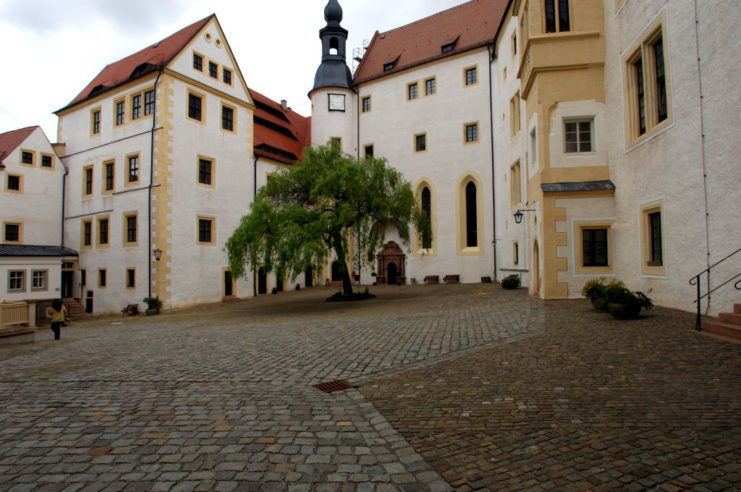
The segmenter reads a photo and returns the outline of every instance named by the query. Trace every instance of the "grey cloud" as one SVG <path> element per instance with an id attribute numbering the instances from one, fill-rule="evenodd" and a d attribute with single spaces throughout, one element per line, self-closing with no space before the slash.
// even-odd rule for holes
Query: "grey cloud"
<path id="1" fill-rule="evenodd" d="M 18 28 L 31 30 L 36 35 L 49 36 L 59 31 L 101 22 L 129 34 L 143 33 L 168 19 L 169 15 L 180 11 L 185 5 L 185 0 L 69 0 L 52 1 L 48 0 L 7 0 L 0 5 L 0 19 Z"/>

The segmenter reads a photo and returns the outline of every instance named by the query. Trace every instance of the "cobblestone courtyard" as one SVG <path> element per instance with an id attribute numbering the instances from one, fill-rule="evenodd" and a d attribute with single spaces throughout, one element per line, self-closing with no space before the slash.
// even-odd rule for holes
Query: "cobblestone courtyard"
<path id="1" fill-rule="evenodd" d="M 443 285 L 376 288 L 377 299 L 359 303 L 324 303 L 332 290 L 316 289 L 202 307 L 150 317 L 95 319 L 64 329 L 61 342 L 53 342 L 51 330 L 40 331 L 33 345 L 0 346 L 0 490 L 418 490 L 659 489 L 727 490 L 741 488 L 741 347 L 693 333 L 692 315 L 658 307 L 638 322 L 617 322 L 590 309 L 586 301 L 543 301 L 488 285 Z M 317 391 L 312 384 L 343 378 L 360 387 L 331 395 Z"/>

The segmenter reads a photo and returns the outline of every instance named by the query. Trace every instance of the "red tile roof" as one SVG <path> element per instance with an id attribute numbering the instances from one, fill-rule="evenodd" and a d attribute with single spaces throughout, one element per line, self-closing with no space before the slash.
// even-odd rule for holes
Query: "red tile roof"
<path id="1" fill-rule="evenodd" d="M 399 28 L 383 33 L 376 32 L 356 72 L 354 79 L 356 85 L 442 58 L 481 47 L 492 42 L 506 11 L 509 0 L 473 0 Z M 442 46 L 453 43 L 453 48 L 450 52 L 442 53 Z M 385 71 L 383 65 L 394 63 L 393 69 Z"/>
<path id="2" fill-rule="evenodd" d="M 216 14 L 213 14 L 184 28 L 170 36 L 140 51 L 118 61 L 106 66 L 68 105 L 56 112 L 61 111 L 132 80 L 139 78 L 169 64 Z"/>
<path id="3" fill-rule="evenodd" d="M 249 89 L 255 104 L 254 115 L 254 152 L 257 157 L 262 157 L 288 164 L 294 164 L 302 158 L 304 148 L 310 144 L 311 136 L 311 118 L 302 116 L 289 108 L 285 110 L 280 104 L 254 90 Z"/>
<path id="4" fill-rule="evenodd" d="M 4 158 L 10 154 L 21 145 L 24 140 L 40 126 L 32 126 L 0 134 L 0 168 L 5 168 L 3 162 Z"/>

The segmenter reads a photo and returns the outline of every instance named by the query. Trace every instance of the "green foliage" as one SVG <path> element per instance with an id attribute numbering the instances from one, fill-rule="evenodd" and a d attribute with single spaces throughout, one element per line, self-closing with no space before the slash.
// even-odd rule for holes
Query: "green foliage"
<path id="1" fill-rule="evenodd" d="M 634 307 L 641 307 L 647 309 L 651 309 L 653 305 L 653 301 L 642 292 L 638 291 L 632 292 L 620 281 L 606 287 L 605 297 L 609 303 L 618 304 Z"/>
<path id="2" fill-rule="evenodd" d="M 247 264 L 255 269 L 261 266 L 267 271 L 281 270 L 289 272 L 293 278 L 304 271 L 308 265 L 323 265 L 333 250 L 338 259 L 345 293 L 350 294 L 352 290 L 347 264 L 350 241 L 363 257 L 373 258 L 377 249 L 382 245 L 387 230 L 395 227 L 403 241 L 409 241 L 410 223 L 414 223 L 419 231 L 429 230 L 429 221 L 416 205 L 410 185 L 399 172 L 389 167 L 384 159 L 367 158 L 360 161 L 342 153 L 336 145 L 315 148 L 309 147 L 305 150 L 303 162 L 272 177 L 266 186 L 260 189 L 248 215 L 243 217 L 240 224 L 226 243 L 226 247 L 232 272 L 235 276 L 245 276 Z M 357 271 L 362 270 L 363 262 L 359 254 L 356 260 Z"/>
<path id="3" fill-rule="evenodd" d="M 501 286 L 506 289 L 517 289 L 520 285 L 520 276 L 513 274 L 504 278 L 501 282 Z"/>
<path id="4" fill-rule="evenodd" d="M 586 282 L 582 289 L 582 293 L 587 299 L 592 300 L 604 298 L 605 294 L 606 286 L 606 278 L 600 278 L 592 279 Z"/>
<path id="5" fill-rule="evenodd" d="M 143 299 L 143 303 L 147 304 L 148 309 L 161 309 L 163 305 L 162 301 L 160 300 L 158 296 L 154 297 L 147 297 Z"/>

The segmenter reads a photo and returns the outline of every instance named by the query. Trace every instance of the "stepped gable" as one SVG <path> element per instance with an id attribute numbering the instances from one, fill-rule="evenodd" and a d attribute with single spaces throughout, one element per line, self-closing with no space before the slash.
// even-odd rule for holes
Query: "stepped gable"
<path id="1" fill-rule="evenodd" d="M 376 31 L 356 72 L 354 81 L 356 85 L 426 63 L 491 44 L 506 12 L 509 0 L 473 0 L 396 29 L 382 33 Z M 443 53 L 442 47 L 451 44 L 452 49 Z M 393 69 L 384 70 L 384 66 L 393 63 Z"/>
<path id="2" fill-rule="evenodd" d="M 303 116 L 288 108 L 284 109 L 280 104 L 254 90 L 249 89 L 255 105 L 254 114 L 254 152 L 256 156 L 265 158 L 288 164 L 294 164 L 301 159 L 304 148 L 310 144 L 311 135 L 310 126 L 311 119 Z"/>
<path id="3" fill-rule="evenodd" d="M 31 126 L 28 127 L 0 134 L 0 169 L 5 168 L 3 162 L 4 158 L 10 154 L 21 145 L 24 140 L 40 126 Z"/>
<path id="4" fill-rule="evenodd" d="M 54 113 L 59 112 L 121 85 L 125 83 L 143 76 L 169 64 L 186 46 L 211 19 L 215 18 L 215 13 L 184 28 L 170 36 L 140 51 L 107 66 L 66 106 Z"/>

